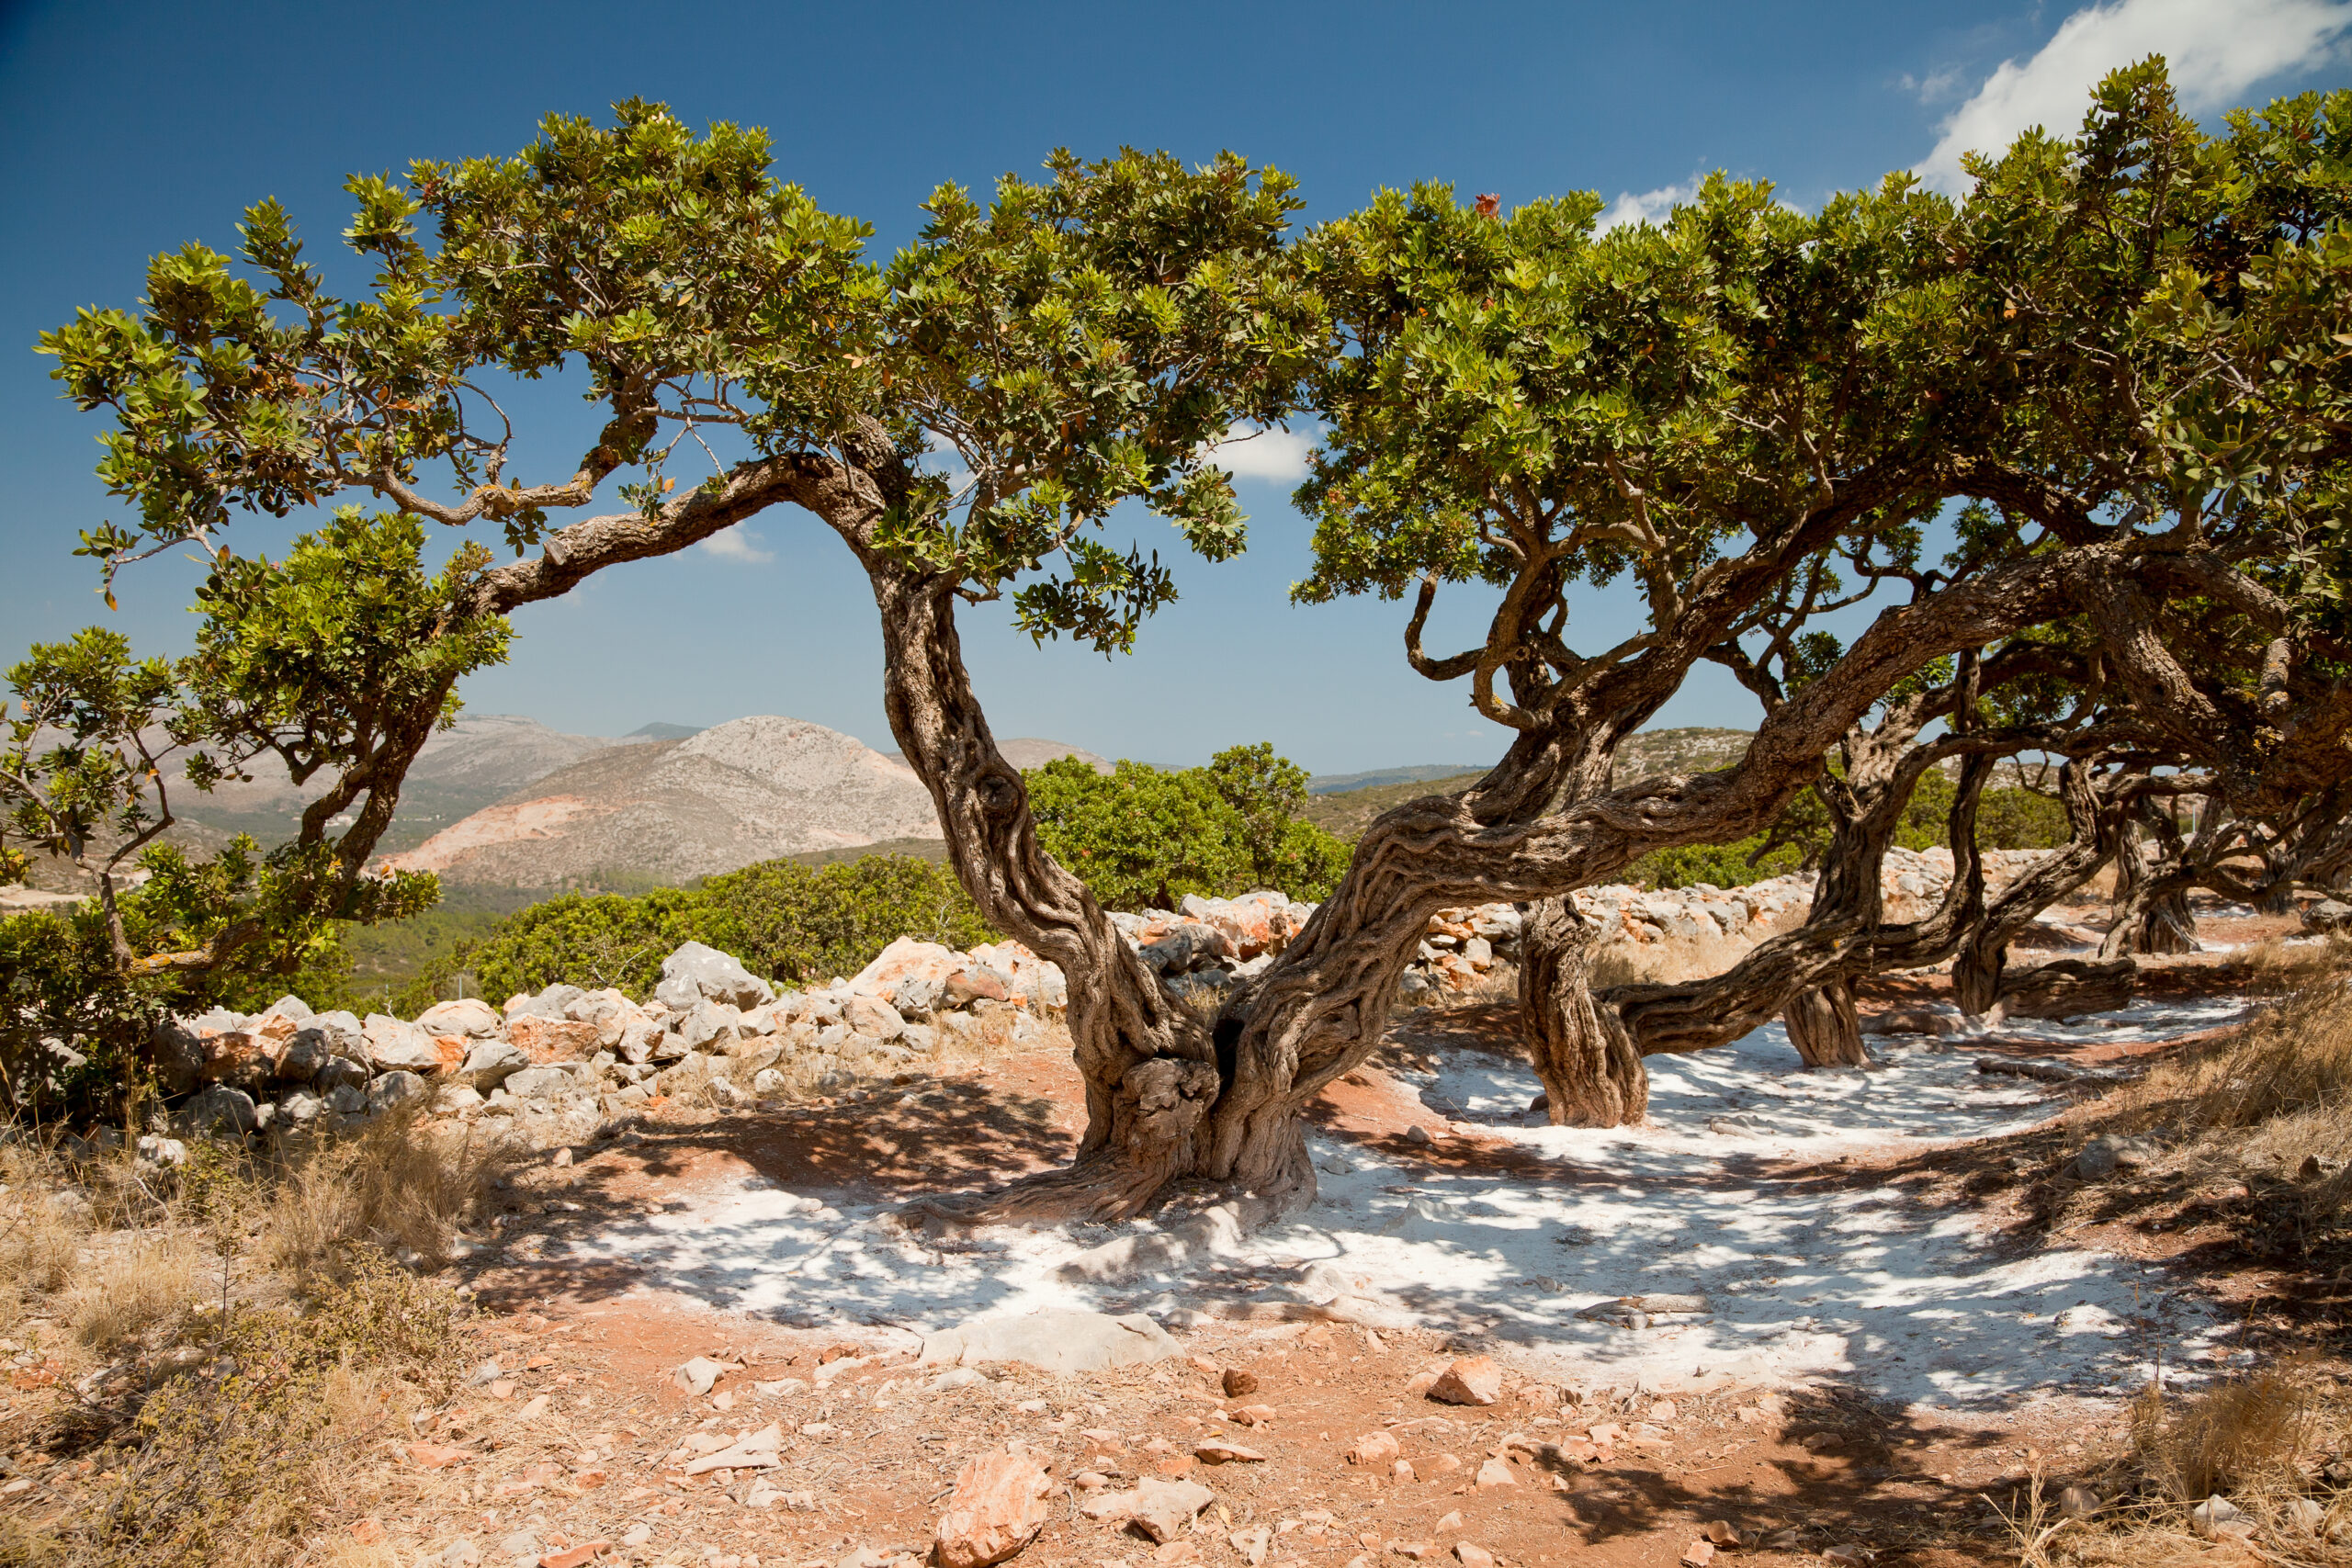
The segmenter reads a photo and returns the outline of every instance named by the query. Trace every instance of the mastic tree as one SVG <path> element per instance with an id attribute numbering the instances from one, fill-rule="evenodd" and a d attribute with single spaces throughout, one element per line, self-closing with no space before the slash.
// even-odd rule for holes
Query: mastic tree
<path id="1" fill-rule="evenodd" d="M 135 659 L 126 637 L 102 627 L 34 649 L 6 676 L 16 698 L 0 756 L 0 871 L 22 876 L 39 854 L 72 868 L 96 896 L 79 912 L 19 914 L 0 933 L 0 1055 L 15 1064 L 43 1036 L 107 1043 L 107 1082 L 135 1093 L 124 1073 L 157 1008 L 263 992 L 334 958 L 341 922 L 371 922 L 416 913 L 438 896 L 429 874 L 372 874 L 367 863 L 395 807 L 407 766 L 435 729 L 455 716 L 457 681 L 505 655 L 504 622 L 473 613 L 468 596 L 481 551 L 460 547 L 438 573 L 424 570 L 423 531 L 412 517 L 348 512 L 295 540 L 281 561 L 220 551 L 198 592 L 196 650 L 181 660 Z M 265 759 L 297 783 L 320 784 L 290 840 L 265 851 L 243 838 L 211 857 L 192 857 L 167 838 L 187 789 L 204 790 Z"/>
<path id="2" fill-rule="evenodd" d="M 556 118 L 525 153 L 357 181 L 353 242 L 379 269 L 361 299 L 330 299 L 274 206 L 249 213 L 242 265 L 197 250 L 163 261 L 141 316 L 92 313 L 52 341 L 76 395 L 120 416 L 106 474 L 140 511 L 86 545 L 110 565 L 180 539 L 210 540 L 241 507 L 275 511 L 366 491 L 428 521 L 499 529 L 522 558 L 475 577 L 469 612 L 491 617 L 790 502 L 829 526 L 868 574 L 883 637 L 885 711 L 905 757 L 933 794 L 955 872 L 989 923 L 1062 967 L 1089 1122 L 1074 1166 L 949 1209 L 960 1216 L 1136 1213 L 1182 1176 L 1287 1205 L 1313 1191 L 1300 1115 L 1310 1097 L 1376 1049 L 1402 973 L 1434 910 L 1488 898 L 1555 899 L 1662 847 L 1738 839 L 1769 824 L 1848 728 L 1917 670 L 2053 618 L 2127 579 L 2155 598 L 2234 575 L 2197 536 L 2083 519 L 2011 450 L 2064 447 L 2034 425 L 2059 375 L 2032 353 L 1954 205 L 1901 177 L 1806 215 L 1720 178 L 1669 223 L 1596 234 L 1589 195 L 1485 217 L 1436 188 L 1390 194 L 1293 243 L 1291 182 L 1227 156 L 1195 169 L 1162 154 L 1053 158 L 1045 181 L 1005 178 L 986 204 L 943 186 L 919 238 L 883 268 L 864 260 L 863 231 L 771 178 L 763 138 L 723 125 L 698 138 L 657 107 L 628 103 L 608 126 Z M 1512 734 L 1505 759 L 1472 790 L 1409 804 L 1374 822 L 1306 931 L 1207 1018 L 1168 995 L 1079 879 L 1041 849 L 1024 780 L 998 750 L 959 653 L 960 610 L 1002 598 L 1019 626 L 1118 650 L 1176 587 L 1157 556 L 1105 538 L 1113 508 L 1138 502 L 1212 560 L 1242 547 L 1242 523 L 1214 445 L 1235 425 L 1281 420 L 1305 400 L 1329 432 L 1303 500 L 1317 518 L 1317 563 L 1302 595 L 1419 592 L 1408 652 L 1423 674 L 1470 681 L 1475 706 Z M 1737 768 L 1613 787 L 1611 755 L 1762 598 L 1822 550 L 1968 494 L 2001 500 L 2070 549 L 2032 537 L 1921 602 L 1891 608 L 1770 717 Z M 511 475 L 513 433 L 494 400 L 501 377 L 567 374 L 602 407 L 603 431 L 567 473 Z M 1627 578 L 1648 624 L 1614 648 L 1577 653 L 1565 630 L 1568 587 Z M 1424 655 L 1419 639 L 1437 585 L 1478 581 L 1498 604 L 1485 641 L 1451 659 Z M 2084 339 L 2114 330 L 2100 299 L 2074 308 Z M 560 524 L 611 485 L 625 510 Z M 2115 115 L 2155 112 L 2143 91 Z"/>

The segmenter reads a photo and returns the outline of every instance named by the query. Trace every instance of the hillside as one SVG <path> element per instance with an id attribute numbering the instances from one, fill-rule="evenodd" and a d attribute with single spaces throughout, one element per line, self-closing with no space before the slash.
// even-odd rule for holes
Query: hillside
<path id="1" fill-rule="evenodd" d="M 1314 792 L 1304 814 L 1308 820 L 1342 838 L 1354 839 L 1379 815 L 1404 802 L 1428 795 L 1453 793 L 1470 786 L 1484 772 L 1483 768 L 1448 773 L 1424 766 L 1323 778 L 1309 784 Z M 1641 732 L 1625 742 L 1619 753 L 1615 777 L 1620 785 L 1659 773 L 1712 770 L 1727 765 L 1745 751 L 1751 732 L 1726 728 L 1686 728 Z M 1347 788 L 1347 779 L 1378 781 Z"/>
<path id="2" fill-rule="evenodd" d="M 850 737 L 796 718 L 760 716 L 736 720 L 678 740 L 653 740 L 604 749 L 514 792 L 442 830 L 390 863 L 437 872 L 452 884 L 547 888 L 618 881 L 679 883 L 770 858 L 940 836 L 930 795 L 910 770 Z"/>
<path id="3" fill-rule="evenodd" d="M 419 752 L 403 784 L 400 811 L 379 848 L 388 853 L 413 848 L 439 829 L 554 772 L 605 750 L 630 744 L 620 740 L 564 733 L 527 717 L 502 715 L 465 715 L 450 729 L 435 733 Z M 197 792 L 178 774 L 167 775 L 175 811 L 191 828 L 179 837 L 195 850 L 213 849 L 229 835 L 244 831 L 266 846 L 293 836 L 300 811 L 324 790 L 328 780 L 322 773 L 302 786 L 294 784 L 273 756 L 251 763 L 252 782 L 226 782 L 209 793 Z"/>

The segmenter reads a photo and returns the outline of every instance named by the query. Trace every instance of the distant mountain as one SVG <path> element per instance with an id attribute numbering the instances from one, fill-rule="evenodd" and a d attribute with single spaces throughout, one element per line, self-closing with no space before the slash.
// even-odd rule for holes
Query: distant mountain
<path id="1" fill-rule="evenodd" d="M 1062 742 L 1035 738 L 1018 738 L 997 741 L 998 749 L 1015 768 L 1026 771 L 1043 766 L 1046 762 L 1066 756 L 1074 757 L 1089 764 L 1099 773 L 1108 774 L 1114 771 L 1114 763 L 1098 754 Z M 883 754 L 903 765 L 905 761 L 903 753 L 895 750 Z"/>
<path id="2" fill-rule="evenodd" d="M 786 717 L 755 716 L 715 727 L 681 740 L 650 740 L 605 749 L 511 793 L 390 862 L 403 868 L 436 870 L 449 883 L 527 887 L 640 882 L 677 883 L 773 858 L 903 840 L 938 840 L 940 832 L 930 794 L 910 770 L 854 739 L 817 725 Z"/>
<path id="3" fill-rule="evenodd" d="M 1373 787 L 1429 781 L 1485 772 L 1476 764 L 1457 763 L 1410 766 L 1338 775 L 1313 775 L 1307 783 L 1308 793 L 1314 795 L 1340 794 Z"/>
<path id="4" fill-rule="evenodd" d="M 379 848 L 388 853 L 414 846 L 435 832 L 543 776 L 626 741 L 568 734 L 522 716 L 466 715 L 425 741 L 404 780 L 398 815 Z M 189 823 L 191 847 L 210 848 L 230 833 L 249 832 L 266 846 L 293 836 L 300 812 L 332 782 L 323 772 L 298 787 L 273 756 L 250 762 L 251 782 L 226 782 L 208 793 L 195 791 L 180 775 L 167 775 L 175 814 Z"/>
<path id="5" fill-rule="evenodd" d="M 1377 816 L 1408 800 L 1428 795 L 1456 793 L 1472 785 L 1487 768 L 1421 765 L 1349 775 L 1323 775 L 1310 780 L 1306 818 L 1342 838 L 1354 839 Z M 1641 732 L 1628 739 L 1619 749 L 1615 775 L 1618 785 L 1666 773 L 1710 771 L 1726 766 L 1744 754 L 1753 732 L 1725 728 L 1685 728 Z"/>
<path id="6" fill-rule="evenodd" d="M 629 732 L 624 739 L 632 740 L 646 739 L 659 740 L 684 739 L 702 732 L 701 728 L 683 726 L 656 720 Z"/>

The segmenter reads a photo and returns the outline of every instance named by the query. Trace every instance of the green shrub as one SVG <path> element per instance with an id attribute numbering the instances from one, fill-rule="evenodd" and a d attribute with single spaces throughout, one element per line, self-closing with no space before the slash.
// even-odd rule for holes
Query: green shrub
<path id="1" fill-rule="evenodd" d="M 855 974 L 902 934 L 959 950 L 993 940 L 994 934 L 948 867 L 911 855 L 875 855 L 815 869 L 789 861 L 770 861 L 706 881 L 703 895 L 724 911 L 733 949 L 755 972 L 794 985 Z"/>
<path id="2" fill-rule="evenodd" d="M 1641 886 L 1668 890 L 1705 883 L 1724 887 L 1742 886 L 1797 871 L 1815 869 L 1828 843 L 1827 816 L 1816 797 L 1808 790 L 1792 801 L 1770 830 L 1724 846 L 1684 845 L 1654 852 L 1629 866 L 1622 880 Z M 2068 841 L 2069 829 L 2062 803 L 2025 787 L 1986 789 L 1979 803 L 1976 838 L 1979 851 L 2054 849 Z M 1895 833 L 1895 846 L 1917 852 L 1945 845 L 1955 783 L 1946 774 L 1931 772 L 1920 782 Z"/>
<path id="3" fill-rule="evenodd" d="M 684 942 L 697 941 L 735 955 L 755 973 L 793 987 L 856 973 L 899 936 L 910 935 L 961 949 L 994 937 L 947 867 L 913 856 L 876 855 L 817 869 L 778 859 L 708 879 L 700 887 L 659 889 L 639 896 L 567 894 L 522 909 L 499 921 L 486 940 L 454 950 L 402 995 L 402 1004 L 428 1005 L 453 976 L 465 972 L 477 993 L 492 1000 L 560 983 L 615 987 L 641 1001 L 660 983 L 662 961 Z"/>
<path id="4" fill-rule="evenodd" d="M 1082 879 L 1102 903 L 1116 909 L 1173 908 L 1186 894 L 1226 897 L 1258 887 L 1278 887 L 1295 899 L 1312 901 L 1326 897 L 1346 869 L 1350 852 L 1346 843 L 1304 819 L 1306 773 L 1262 743 L 1219 752 L 1208 767 L 1170 771 L 1123 761 L 1106 776 L 1076 759 L 1061 758 L 1026 774 L 1041 846 Z"/>
<path id="5" fill-rule="evenodd" d="M 662 961 L 679 945 L 695 940 L 732 953 L 742 945 L 726 913 L 698 890 L 665 889 L 640 896 L 567 894 L 522 909 L 501 922 L 490 938 L 452 956 L 451 965 L 470 971 L 479 994 L 493 1001 L 518 992 L 537 992 L 559 982 L 594 988 L 614 987 L 641 1000 L 660 981 Z"/>

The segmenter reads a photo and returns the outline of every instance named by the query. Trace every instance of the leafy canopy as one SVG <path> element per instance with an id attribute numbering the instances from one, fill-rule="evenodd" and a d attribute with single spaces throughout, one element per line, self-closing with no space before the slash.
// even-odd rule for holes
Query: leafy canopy
<path id="1" fill-rule="evenodd" d="M 1219 752 L 1208 767 L 1170 771 L 1123 761 L 1106 776 L 1076 758 L 1059 758 L 1024 774 L 1040 844 L 1085 884 L 1106 908 L 1175 908 L 1186 894 L 1225 897 L 1261 887 L 1278 888 L 1295 899 L 1310 901 L 1325 897 L 1347 869 L 1347 844 L 1299 817 L 1306 802 L 1306 773 L 1262 743 Z"/>

